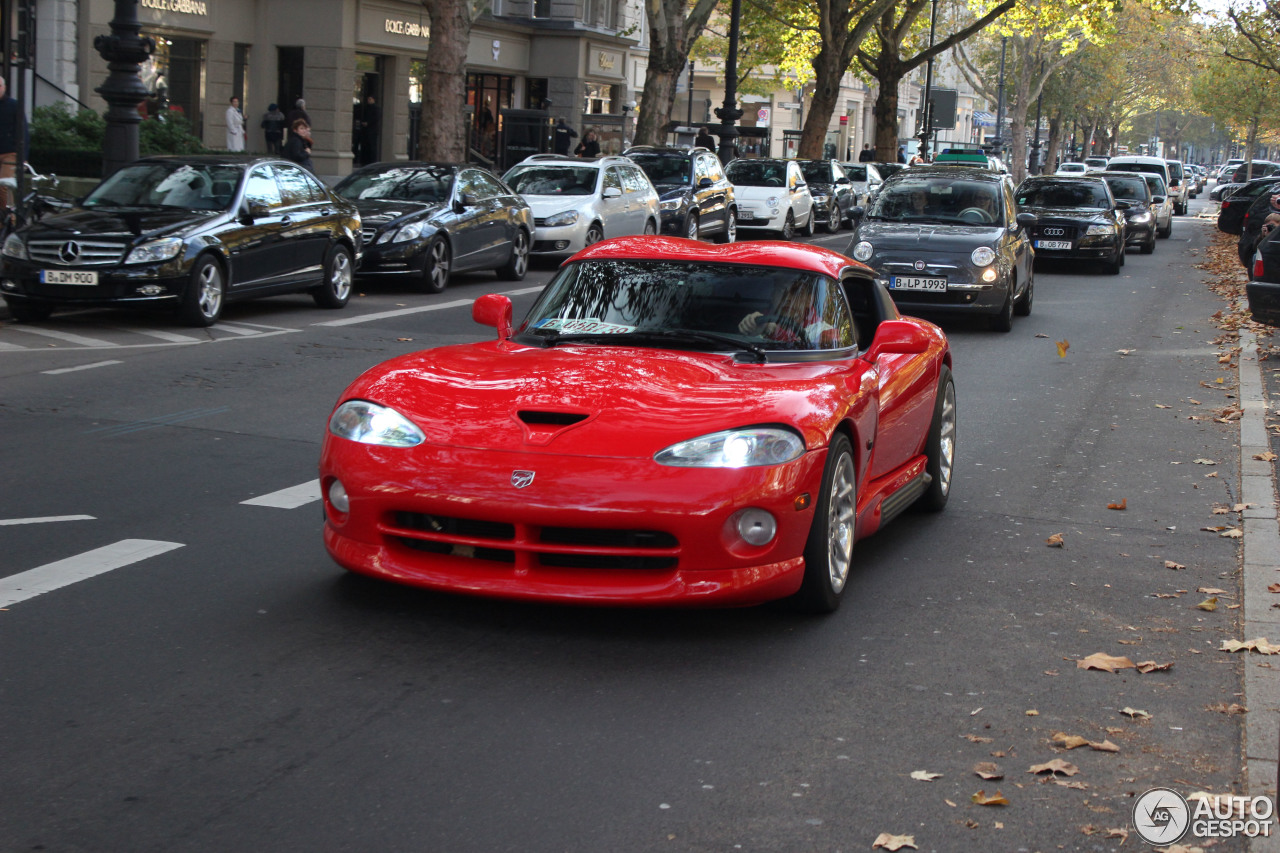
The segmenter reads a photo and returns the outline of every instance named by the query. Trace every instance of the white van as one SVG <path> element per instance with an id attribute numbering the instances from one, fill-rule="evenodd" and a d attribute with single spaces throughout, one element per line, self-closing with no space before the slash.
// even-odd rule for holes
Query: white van
<path id="1" fill-rule="evenodd" d="M 1176 190 L 1168 161 L 1157 157 L 1133 155 L 1110 157 L 1106 171 L 1144 172 L 1159 175 L 1163 180 L 1168 191 L 1168 197 L 1173 203 L 1175 214 L 1184 214 L 1186 210 L 1185 184 L 1180 182 Z"/>

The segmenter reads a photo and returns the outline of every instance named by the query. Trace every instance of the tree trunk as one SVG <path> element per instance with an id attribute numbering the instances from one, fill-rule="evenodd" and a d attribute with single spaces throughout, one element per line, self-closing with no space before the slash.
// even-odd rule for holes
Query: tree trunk
<path id="1" fill-rule="evenodd" d="M 665 129 L 674 104 L 677 82 L 686 65 L 683 60 L 673 69 L 665 67 L 651 54 L 646 74 L 640 109 L 638 114 L 634 140 L 635 145 L 666 145 Z"/>
<path id="2" fill-rule="evenodd" d="M 634 144 L 666 145 L 665 128 L 673 108 L 677 81 L 686 68 L 690 48 L 699 36 L 716 4 L 716 0 L 697 0 L 691 7 L 683 0 L 646 0 L 644 8 L 649 30 L 649 52 L 645 84 L 637 117 Z"/>
<path id="3" fill-rule="evenodd" d="M 1048 139 L 1043 149 L 1043 166 L 1042 173 L 1053 174 L 1061 160 L 1059 150 L 1062 144 L 1062 116 L 1060 111 L 1050 116 Z"/>
<path id="4" fill-rule="evenodd" d="M 1010 162 L 1006 163 L 1015 183 L 1020 183 L 1026 176 L 1027 142 L 1027 118 L 1031 85 L 1030 70 L 1025 68 L 1016 78 L 1013 95 L 1009 106 L 1010 130 Z"/>
<path id="5" fill-rule="evenodd" d="M 835 50 L 823 47 L 813 61 L 815 74 L 814 91 L 810 104 L 809 113 L 804 122 L 797 156 L 801 159 L 821 159 L 828 125 L 839 99 L 841 79 L 848 66 L 847 62 L 842 63 Z"/>
<path id="6" fill-rule="evenodd" d="M 466 75 L 461 71 L 465 66 L 472 21 L 467 3 L 460 0 L 424 0 L 430 20 L 430 38 L 427 49 L 422 100 L 422 119 L 419 141 L 421 160 L 443 162 L 463 162 L 467 161 L 467 117 L 462 108 L 466 101 Z"/>

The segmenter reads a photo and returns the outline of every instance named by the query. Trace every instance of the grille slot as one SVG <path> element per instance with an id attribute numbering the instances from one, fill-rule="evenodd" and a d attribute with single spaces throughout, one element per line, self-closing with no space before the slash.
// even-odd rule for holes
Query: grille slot
<path id="1" fill-rule="evenodd" d="M 63 266 L 105 266 L 119 263 L 124 257 L 125 246 L 121 243 L 96 240 L 85 240 L 69 238 L 56 240 L 42 239 L 29 240 L 27 248 L 30 259 L 35 262 Z M 75 243 L 79 248 L 79 256 L 71 261 L 64 261 L 59 251 L 69 243 Z"/>
<path id="2" fill-rule="evenodd" d="M 520 420 L 525 424 L 543 426 L 570 426 L 584 420 L 589 416 L 581 413 L 523 410 L 517 413 Z"/>
<path id="3" fill-rule="evenodd" d="M 378 231 L 378 226 L 365 226 L 361 231 L 362 245 L 366 247 L 374 245 L 374 240 Z"/>
<path id="4" fill-rule="evenodd" d="M 397 526 L 406 529 L 441 534 L 449 536 L 502 541 L 509 541 L 515 538 L 514 524 L 500 522 L 480 521 L 399 511 L 396 515 Z"/>

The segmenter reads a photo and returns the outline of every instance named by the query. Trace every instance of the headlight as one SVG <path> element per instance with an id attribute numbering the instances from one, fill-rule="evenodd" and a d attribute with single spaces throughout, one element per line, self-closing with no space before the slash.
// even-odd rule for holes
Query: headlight
<path id="1" fill-rule="evenodd" d="M 1085 236 L 1105 236 L 1114 235 L 1116 232 L 1115 226 L 1108 224 L 1098 224 L 1096 225 L 1091 225 L 1086 232 Z"/>
<path id="2" fill-rule="evenodd" d="M 864 262 L 869 260 L 872 256 L 874 252 L 873 245 L 866 241 L 861 241 L 854 247 L 853 256 L 856 260 Z"/>
<path id="3" fill-rule="evenodd" d="M 971 262 L 977 266 L 984 267 L 993 263 L 996 258 L 996 252 L 991 248 L 986 246 L 982 246 L 975 249 L 971 254 Z"/>
<path id="4" fill-rule="evenodd" d="M 26 260 L 28 257 L 24 241 L 17 233 L 12 233 L 6 239 L 0 252 L 9 257 Z"/>
<path id="5" fill-rule="evenodd" d="M 361 443 L 393 447 L 413 447 L 425 440 L 425 436 L 414 424 L 394 410 L 365 401 L 353 400 L 340 405 L 329 420 L 328 431 L 335 436 Z"/>
<path id="6" fill-rule="evenodd" d="M 382 235 L 378 240 L 378 244 L 390 242 L 404 242 L 417 239 L 421 234 L 424 227 L 424 223 L 418 222 L 405 225 L 395 230 L 389 230 Z"/>
<path id="7" fill-rule="evenodd" d="M 545 225 L 551 227 L 571 225 L 577 222 L 579 218 L 579 213 L 575 210 L 566 210 L 546 218 Z"/>
<path id="8" fill-rule="evenodd" d="M 799 436 L 786 429 L 766 427 L 755 427 L 714 433 L 678 443 L 657 453 L 654 458 L 659 464 L 680 467 L 735 468 L 778 465 L 800 457 L 804 452 L 804 444 Z"/>
<path id="9" fill-rule="evenodd" d="M 1134 215 L 1130 219 L 1131 222 L 1140 223 L 1145 223 L 1151 220 L 1151 213 L 1145 211 Z"/>
<path id="10" fill-rule="evenodd" d="M 813 193 L 812 196 L 814 203 L 825 203 L 829 198 L 828 194 L 824 193 Z"/>
<path id="11" fill-rule="evenodd" d="M 776 207 L 779 202 L 779 197 L 775 196 L 766 199 L 766 205 L 770 207 Z"/>
<path id="12" fill-rule="evenodd" d="M 671 211 L 679 209 L 681 205 L 681 201 L 678 199 L 660 201 L 660 209 L 663 210 Z"/>
<path id="13" fill-rule="evenodd" d="M 139 263 L 151 263 L 164 261 L 173 258 L 182 250 L 184 243 L 181 238 L 171 237 L 144 243 L 133 250 L 124 262 L 128 264 Z"/>

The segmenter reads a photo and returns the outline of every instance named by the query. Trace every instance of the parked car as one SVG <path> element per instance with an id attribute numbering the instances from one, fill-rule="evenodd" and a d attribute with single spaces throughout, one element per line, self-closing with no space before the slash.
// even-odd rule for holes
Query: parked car
<path id="1" fill-rule="evenodd" d="M 1166 160 L 1170 176 L 1169 193 L 1174 199 L 1175 206 L 1174 211 L 1176 215 L 1186 215 L 1188 202 L 1191 196 L 1191 187 L 1182 162 L 1177 160 Z"/>
<path id="2" fill-rule="evenodd" d="M 1171 234 L 1173 219 L 1173 204 L 1167 193 L 1166 185 L 1160 176 L 1152 173 L 1138 173 L 1146 182 L 1151 195 L 1151 205 L 1156 227 L 1156 234 L 1158 238 L 1168 238 Z"/>
<path id="3" fill-rule="evenodd" d="M 861 216 L 846 253 L 871 267 L 899 307 L 908 313 L 987 315 L 996 331 L 1011 331 L 1014 314 L 1024 316 L 1030 313 L 1034 294 L 1033 255 L 1028 230 L 1036 218 L 1029 214 L 1014 216 L 1013 187 L 1009 177 L 986 169 L 917 165 L 886 180 L 874 204 Z"/>
<path id="4" fill-rule="evenodd" d="M 1220 182 L 1224 181 L 1229 181 L 1234 174 L 1235 168 L 1244 162 L 1243 158 L 1230 158 L 1227 162 L 1220 167 L 1216 179 Z"/>
<path id="5" fill-rule="evenodd" d="M 659 197 L 650 180 L 634 162 L 623 156 L 606 156 L 591 160 L 552 154 L 538 154 L 529 157 L 509 169 L 502 180 L 526 200 L 533 212 L 535 229 L 532 254 L 558 256 L 568 255 L 607 237 L 657 233 L 660 220 Z"/>
<path id="6" fill-rule="evenodd" d="M 813 200 L 816 220 L 821 222 L 829 233 L 836 233 L 845 222 L 851 220 L 851 211 L 857 206 L 856 193 L 853 185 L 836 160 L 797 160 Z"/>
<path id="7" fill-rule="evenodd" d="M 1280 181 L 1280 174 L 1256 179 L 1238 187 L 1230 196 L 1222 201 L 1217 220 L 1217 228 L 1225 233 L 1239 235 L 1244 229 L 1244 220 L 1254 202 L 1261 196 L 1269 196 L 1273 189 Z M 1253 256 L 1251 251 L 1247 257 Z"/>
<path id="8" fill-rule="evenodd" d="M 877 161 L 872 163 L 879 173 L 882 178 L 886 180 L 893 175 L 906 168 L 906 164 L 898 162 L 881 162 Z"/>
<path id="9" fill-rule="evenodd" d="M 1252 180 L 1268 176 L 1280 170 L 1280 164 L 1263 160 L 1254 160 L 1247 163 L 1243 161 L 1239 163 L 1231 174 L 1230 183 L 1244 184 Z"/>
<path id="10" fill-rule="evenodd" d="M 739 159 L 731 162 L 726 168 L 726 175 L 734 185 L 738 203 L 738 225 L 740 229 L 767 230 L 779 233 L 784 240 L 791 240 L 797 231 L 806 235 L 813 235 L 816 219 L 813 200 L 797 161 L 776 159 Z"/>
<path id="11" fill-rule="evenodd" d="M 1088 170 L 1093 171 L 1103 171 L 1107 170 L 1109 158 L 1102 156 L 1092 156 L 1084 158 L 1084 162 Z"/>
<path id="12" fill-rule="evenodd" d="M 1252 200 L 1243 218 L 1238 243 L 1238 255 L 1242 264 L 1247 270 L 1251 268 L 1254 254 L 1268 224 L 1267 219 L 1273 214 L 1280 218 L 1280 184 L 1273 183 Z"/>
<path id="13" fill-rule="evenodd" d="M 1108 162 L 1107 171 L 1143 172 L 1158 175 L 1163 181 L 1166 196 L 1172 201 L 1174 215 L 1185 213 L 1186 198 L 1181 186 L 1173 182 L 1170 163 L 1162 158 L 1134 155 L 1112 157 Z"/>
<path id="14" fill-rule="evenodd" d="M 1015 198 L 1019 211 L 1034 214 L 1037 220 L 1031 232 L 1037 260 L 1047 258 L 1102 261 L 1111 274 L 1118 274 L 1125 262 L 1127 236 L 1125 212 L 1130 204 L 1114 199 L 1106 180 L 1095 175 L 1074 178 L 1047 176 L 1026 178 L 1017 189 Z"/>
<path id="15" fill-rule="evenodd" d="M 849 179 L 858 204 L 864 206 L 868 205 L 878 191 L 884 179 L 876 165 L 868 162 L 841 162 L 841 168 Z"/>
<path id="16" fill-rule="evenodd" d="M 1114 199 L 1128 203 L 1124 211 L 1126 222 L 1126 245 L 1137 245 L 1143 254 L 1151 254 L 1155 249 L 1158 230 L 1171 228 L 1171 209 L 1167 211 L 1168 217 L 1163 224 L 1159 224 L 1152 198 L 1152 192 L 1143 175 L 1129 172 L 1103 172 L 1094 174 L 1106 181 Z"/>
<path id="17" fill-rule="evenodd" d="M 475 321 L 496 328 L 496 340 L 441 347 L 401 356 L 367 370 L 342 393 L 330 417 L 319 462 L 326 548 L 338 564 L 351 571 L 403 584 L 481 596 L 609 605 L 747 605 L 784 598 L 813 613 L 836 610 L 853 568 L 854 544 L 912 505 L 938 511 L 948 503 L 956 460 L 956 396 L 947 337 L 931 323 L 901 316 L 866 267 L 819 247 L 771 242 L 715 246 L 676 237 L 612 239 L 589 247 L 563 266 L 519 325 L 513 326 L 511 300 L 500 294 L 483 295 L 472 308 Z"/>
<path id="18" fill-rule="evenodd" d="M 1229 182 L 1217 183 L 1214 188 L 1210 191 L 1209 199 L 1213 201 L 1220 201 L 1227 198 L 1243 185 Z"/>
<path id="19" fill-rule="evenodd" d="M 1246 285 L 1246 296 L 1249 309 L 1253 319 L 1259 322 L 1280 327 L 1280 240 L 1276 240 L 1280 232 L 1280 227 L 1272 230 L 1258 244 L 1251 259 L 1250 278 Z"/>
<path id="20" fill-rule="evenodd" d="M 661 217 L 660 232 L 698 239 L 709 234 L 719 242 L 730 243 L 736 241 L 736 189 L 726 177 L 718 155 L 706 148 L 681 149 L 652 146 L 637 146 L 627 150 L 624 154 L 643 170 L 659 194 Z"/>
<path id="21" fill-rule="evenodd" d="M 54 310 L 94 307 L 172 307 L 189 326 L 210 326 L 217 322 L 227 301 L 298 291 L 309 292 L 320 307 L 340 309 L 349 301 L 362 224 L 357 209 L 296 164 L 271 158 L 204 155 L 145 158 L 118 169 L 69 212 L 45 217 L 9 235 L 0 251 L 3 256 L 0 290 L 15 320 L 32 323 L 48 318 Z"/>
<path id="22" fill-rule="evenodd" d="M 1054 174 L 1061 176 L 1078 176 L 1083 175 L 1091 169 L 1085 163 L 1073 162 L 1062 162 Z"/>
<path id="23" fill-rule="evenodd" d="M 336 193 L 356 205 L 362 215 L 364 251 L 356 272 L 361 276 L 410 276 L 423 291 L 441 293 L 448 285 L 452 272 L 491 268 L 504 280 L 520 281 L 526 274 L 534 230 L 532 209 L 519 195 L 485 170 L 466 164 L 436 164 L 416 162 L 375 163 L 359 169 L 333 187 Z"/>

